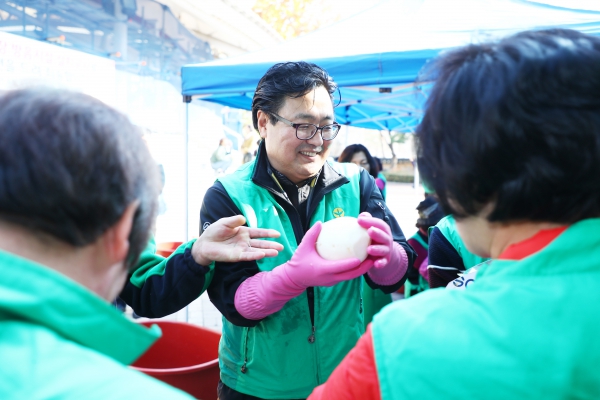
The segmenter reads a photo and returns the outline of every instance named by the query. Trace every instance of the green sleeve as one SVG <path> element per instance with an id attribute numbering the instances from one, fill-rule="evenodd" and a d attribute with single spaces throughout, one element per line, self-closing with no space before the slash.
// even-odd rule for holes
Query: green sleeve
<path id="1" fill-rule="evenodd" d="M 186 249 L 191 249 L 197 238 L 191 240 L 179 246 L 170 256 L 166 258 L 156 253 L 157 246 L 154 237 L 151 237 L 146 247 L 141 254 L 137 264 L 133 273 L 130 277 L 130 283 L 139 288 L 143 286 L 147 279 L 154 275 L 163 276 L 165 272 L 168 263 L 180 257 L 184 253 Z M 206 274 L 204 286 L 202 290 L 204 292 L 209 286 L 214 274 L 214 261 L 209 265 L 210 271 Z"/>

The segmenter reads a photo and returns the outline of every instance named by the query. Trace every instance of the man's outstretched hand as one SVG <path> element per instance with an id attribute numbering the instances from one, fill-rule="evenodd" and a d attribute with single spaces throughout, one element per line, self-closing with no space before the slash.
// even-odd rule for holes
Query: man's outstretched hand
<path id="1" fill-rule="evenodd" d="M 242 225 L 246 222 L 245 216 L 239 215 L 220 219 L 209 226 L 192 246 L 192 255 L 196 263 L 207 266 L 213 261 L 230 262 L 248 261 L 277 256 L 279 251 L 283 249 L 282 245 L 274 241 L 260 240 L 260 238 L 276 238 L 280 236 L 279 232 L 272 229 L 250 228 Z"/>

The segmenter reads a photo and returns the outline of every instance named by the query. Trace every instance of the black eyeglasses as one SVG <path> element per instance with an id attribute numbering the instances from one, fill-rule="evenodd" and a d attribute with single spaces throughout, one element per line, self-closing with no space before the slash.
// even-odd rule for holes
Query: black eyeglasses
<path id="1" fill-rule="evenodd" d="M 325 125 L 321 127 L 317 126 L 318 125 L 303 123 L 305 124 L 296 124 L 274 113 L 271 113 L 275 118 L 284 123 L 296 129 L 296 137 L 301 140 L 309 140 L 314 137 L 316 133 L 320 130 L 322 139 L 325 141 L 333 140 L 337 135 L 341 127 L 342 126 L 336 123 Z"/>

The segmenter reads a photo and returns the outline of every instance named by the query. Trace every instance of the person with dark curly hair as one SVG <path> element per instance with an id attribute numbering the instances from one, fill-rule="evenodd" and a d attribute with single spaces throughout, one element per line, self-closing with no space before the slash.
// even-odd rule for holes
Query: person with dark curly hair
<path id="1" fill-rule="evenodd" d="M 560 29 L 523 32 L 496 42 L 470 45 L 447 52 L 432 64 L 425 80 L 434 81 L 421 124 L 417 127 L 418 163 L 422 176 L 434 189 L 444 210 L 455 217 L 457 228 L 469 252 L 493 259 L 478 270 L 477 280 L 464 290 L 433 289 L 389 306 L 377 315 L 366 333 L 322 387 L 318 387 L 308 399 L 543 399 L 600 398 L 599 360 L 600 312 L 600 121 L 600 38 L 574 31 Z"/>

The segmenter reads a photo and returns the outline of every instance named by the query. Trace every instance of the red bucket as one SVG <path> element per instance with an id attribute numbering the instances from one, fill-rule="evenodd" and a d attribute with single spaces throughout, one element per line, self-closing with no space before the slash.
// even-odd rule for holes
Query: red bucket
<path id="1" fill-rule="evenodd" d="M 164 257 L 168 257 L 184 242 L 162 242 L 157 244 L 156 253 L 156 254 L 160 255 Z"/>
<path id="2" fill-rule="evenodd" d="M 218 346 L 221 335 L 217 332 L 183 322 L 163 321 L 146 321 L 141 324 L 148 326 L 157 325 L 161 328 L 163 335 L 153 346 L 132 365 L 133 368 L 182 390 L 199 399 L 210 400 L 217 400 L 217 388 L 220 372 L 218 364 Z"/>

